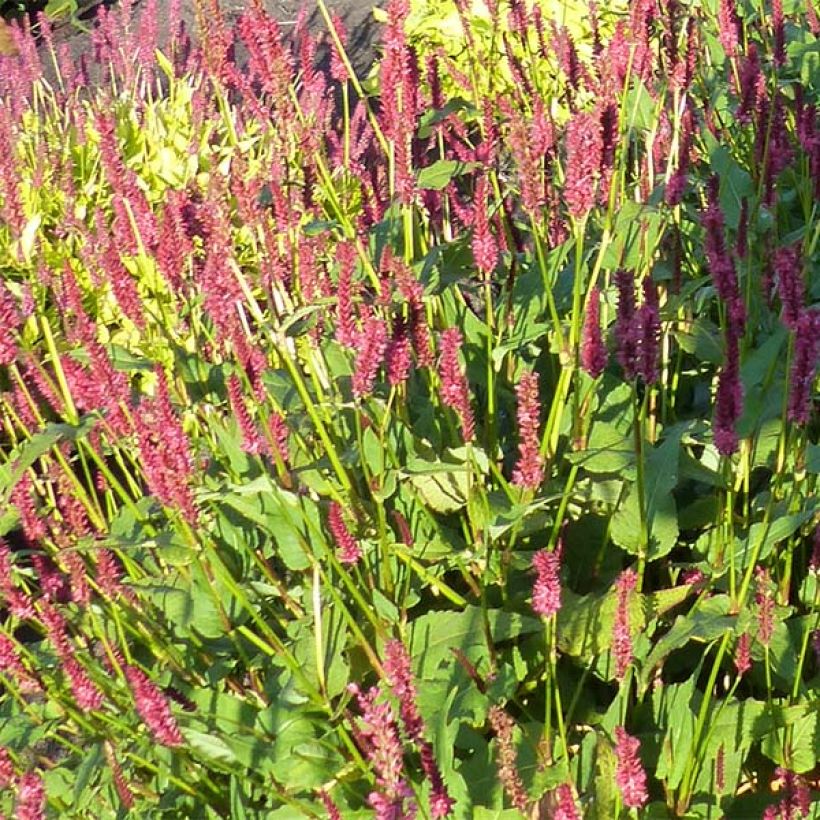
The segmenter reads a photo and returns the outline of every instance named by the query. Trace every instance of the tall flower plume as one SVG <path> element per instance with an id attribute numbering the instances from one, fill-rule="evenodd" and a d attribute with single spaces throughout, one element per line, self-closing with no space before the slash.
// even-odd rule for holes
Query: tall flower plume
<path id="1" fill-rule="evenodd" d="M 616 678 L 622 681 L 632 660 L 633 650 L 630 617 L 630 600 L 637 583 L 637 575 L 634 569 L 630 568 L 621 573 L 616 581 L 617 597 L 617 606 L 614 623 L 612 651 L 616 666 Z"/>
<path id="2" fill-rule="evenodd" d="M 470 399 L 469 387 L 466 377 L 461 368 L 458 355 L 463 341 L 460 331 L 456 328 L 450 328 L 442 332 L 440 339 L 441 351 L 439 366 L 439 370 L 441 381 L 441 397 L 444 403 L 453 408 L 460 420 L 464 442 L 473 441 L 475 434 L 475 424 Z"/>
<path id="3" fill-rule="evenodd" d="M 25 774 L 21 777 L 17 787 L 17 799 L 15 807 L 15 819 L 20 820 L 45 820 L 46 798 L 43 780 L 39 774 L 32 771 Z"/>
<path id="4" fill-rule="evenodd" d="M 707 182 L 706 191 L 707 206 L 700 216 L 705 233 L 704 247 L 708 267 L 717 292 L 726 305 L 729 322 L 741 332 L 745 323 L 745 307 L 741 299 L 734 262 L 726 245 L 724 232 L 725 228 L 724 218 L 719 201 L 719 178 L 714 174 Z"/>
<path id="5" fill-rule="evenodd" d="M 782 322 L 791 330 L 796 330 L 798 321 L 800 317 L 804 299 L 804 284 L 802 274 L 801 259 L 802 255 L 800 242 L 786 247 L 780 248 L 775 252 L 773 265 L 779 295 L 782 306 Z"/>
<path id="6" fill-rule="evenodd" d="M 132 691 L 137 711 L 156 741 L 167 747 L 177 747 L 183 745 L 184 740 L 166 699 L 152 681 L 139 669 L 129 665 L 124 665 L 124 671 L 126 679 Z"/>
<path id="7" fill-rule="evenodd" d="M 765 568 L 758 566 L 755 571 L 756 590 L 755 599 L 757 610 L 757 620 L 758 628 L 757 637 L 761 644 L 769 646 L 774 632 L 774 609 L 775 603 L 771 588 L 771 577 Z"/>
<path id="8" fill-rule="evenodd" d="M 602 336 L 602 331 L 600 323 L 600 290 L 596 286 L 590 291 L 583 329 L 581 343 L 580 359 L 582 368 L 593 378 L 598 378 L 603 372 L 607 363 L 607 351 Z"/>
<path id="9" fill-rule="evenodd" d="M 576 113 L 567 126 L 566 141 L 567 156 L 564 195 L 570 215 L 578 220 L 587 214 L 595 204 L 597 197 L 597 185 L 604 156 L 604 145 L 600 119 L 589 113 Z"/>
<path id="10" fill-rule="evenodd" d="M 512 483 L 522 488 L 536 490 L 543 481 L 544 460 L 540 453 L 539 430 L 539 419 L 540 411 L 538 374 L 528 371 L 522 375 L 516 388 L 519 449 L 519 458 L 513 473 Z"/>
<path id="11" fill-rule="evenodd" d="M 144 399 L 133 415 L 145 477 L 150 490 L 164 506 L 179 509 L 189 523 L 194 523 L 198 515 L 190 482 L 194 472 L 194 463 L 189 441 L 171 404 L 167 381 L 161 369 L 157 368 L 157 384 L 155 396 L 151 399 Z"/>
<path id="12" fill-rule="evenodd" d="M 518 769 L 517 755 L 513 741 L 513 733 L 514 725 L 510 715 L 500 706 L 494 705 L 489 709 L 488 718 L 491 726 L 496 736 L 498 767 L 498 775 L 505 792 L 515 808 L 522 812 L 526 813 L 528 804 L 528 797 Z"/>
<path id="13" fill-rule="evenodd" d="M 341 505 L 334 500 L 330 505 L 328 525 L 338 548 L 338 557 L 340 562 L 344 564 L 355 564 L 361 559 L 362 553 L 359 543 L 350 532 L 345 522 Z"/>
<path id="14" fill-rule="evenodd" d="M 416 807 L 412 799 L 413 793 L 404 776 L 403 749 L 393 709 L 388 702 L 377 700 L 380 691 L 374 686 L 366 692 L 361 691 L 354 683 L 348 689 L 357 699 L 360 712 L 360 722 L 356 730 L 357 741 L 373 767 L 379 789 L 368 796 L 368 802 L 375 811 L 377 820 L 395 820 L 399 818 L 414 818 Z"/>
<path id="15" fill-rule="evenodd" d="M 637 375 L 637 369 L 638 337 L 635 331 L 636 321 L 636 311 L 634 273 L 624 269 L 619 269 L 616 273 L 614 278 L 618 293 L 617 312 L 615 328 L 615 334 L 617 345 L 617 359 L 623 370 L 626 379 L 631 380 Z"/>
<path id="16" fill-rule="evenodd" d="M 820 355 L 820 308 L 802 310 L 795 329 L 794 352 L 790 377 L 787 416 L 790 421 L 803 426 L 809 422 L 812 410 L 812 389 Z"/>
<path id="17" fill-rule="evenodd" d="M 356 398 L 361 398 L 371 393 L 374 387 L 379 368 L 382 363 L 389 342 L 386 325 L 382 319 L 371 315 L 365 322 L 362 331 L 358 337 L 358 350 L 355 369 L 352 379 L 353 393 Z"/>
<path id="18" fill-rule="evenodd" d="M 559 575 L 562 551 L 562 543 L 559 541 L 554 550 L 541 550 L 534 555 L 532 563 L 537 575 L 533 589 L 532 602 L 532 607 L 535 612 L 543 617 L 548 618 L 559 611 L 561 604 L 561 589 Z"/>
<path id="19" fill-rule="evenodd" d="M 648 800 L 647 782 L 646 773 L 639 756 L 640 746 L 640 741 L 626 732 L 622 726 L 615 727 L 616 783 L 620 791 L 625 806 L 629 808 L 642 808 Z"/>
<path id="20" fill-rule="evenodd" d="M 419 750 L 422 769 L 431 784 L 431 795 L 430 806 L 432 818 L 442 818 L 451 814 L 455 802 L 449 795 L 434 756 L 432 745 L 424 736 L 425 731 L 424 722 L 416 704 L 417 698 L 416 688 L 413 681 L 410 658 L 402 642 L 398 640 L 391 640 L 386 644 L 384 667 L 387 684 L 399 702 L 400 716 L 407 735 Z"/>

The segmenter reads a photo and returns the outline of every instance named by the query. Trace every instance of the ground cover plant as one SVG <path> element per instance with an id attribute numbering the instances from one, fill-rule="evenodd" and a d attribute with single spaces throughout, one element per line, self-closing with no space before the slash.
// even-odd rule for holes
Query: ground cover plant
<path id="1" fill-rule="evenodd" d="M 3 430 L 0 475 L 0 812 L 17 817 L 762 817 L 816 817 L 820 654 L 817 367 L 820 352 L 818 22 L 812 5 L 638 0 L 604 26 L 590 4 L 587 27 L 570 32 L 548 9 L 498 2 L 454 9 L 468 53 L 410 27 L 406 0 L 387 4 L 380 66 L 366 82 L 351 73 L 342 25 L 327 15 L 328 71 L 317 69 L 317 42 L 302 28 L 288 46 L 275 22 L 253 3 L 229 31 L 217 6 L 202 0 L 199 44 L 179 28 L 165 53 L 156 49 L 158 6 L 101 12 L 86 60 L 73 65 L 42 27 L 15 35 L 16 54 L 0 57 L 0 383 Z"/>

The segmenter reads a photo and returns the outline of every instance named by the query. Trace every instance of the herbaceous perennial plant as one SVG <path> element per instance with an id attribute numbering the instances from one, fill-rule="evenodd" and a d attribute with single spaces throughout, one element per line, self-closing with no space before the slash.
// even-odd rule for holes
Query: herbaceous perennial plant
<path id="1" fill-rule="evenodd" d="M 407 0 L 387 3 L 379 64 L 366 81 L 350 69 L 343 26 L 319 3 L 327 31 L 316 40 L 301 20 L 291 38 L 254 2 L 230 29 L 213 0 L 201 0 L 197 46 L 169 8 L 172 28 L 158 50 L 159 9 L 152 1 L 99 13 L 86 56 L 74 64 L 42 18 L 34 31 L 14 31 L 18 54 L 0 58 L 0 410 L 2 417 L 0 484 L 0 812 L 19 817 L 517 817 L 810 817 L 818 812 L 820 601 L 818 358 L 820 351 L 820 156 L 818 18 L 812 3 L 637 0 L 615 18 L 590 3 L 583 35 L 546 7 L 516 2 L 438 4 L 458 28 L 458 50 L 409 24 Z"/>

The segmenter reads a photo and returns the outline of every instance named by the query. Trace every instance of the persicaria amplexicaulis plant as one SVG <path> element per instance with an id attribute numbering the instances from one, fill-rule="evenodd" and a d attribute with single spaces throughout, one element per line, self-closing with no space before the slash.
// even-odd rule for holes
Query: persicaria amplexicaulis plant
<path id="1" fill-rule="evenodd" d="M 554 817 L 794 817 L 815 812 L 818 664 L 818 432 L 820 138 L 814 5 L 626 1 L 554 14 L 549 4 L 499 0 L 481 4 L 394 0 L 378 15 L 374 70 L 357 59 L 361 33 L 318 1 L 287 26 L 253 1 L 236 20 L 214 0 L 197 0 L 197 32 L 187 31 L 178 1 L 101 9 L 87 20 L 89 47 L 77 62 L 45 17 L 12 31 L 13 51 L 0 58 L 0 608 L 0 815 L 21 817 L 132 816 L 495 816 L 506 811 Z"/>

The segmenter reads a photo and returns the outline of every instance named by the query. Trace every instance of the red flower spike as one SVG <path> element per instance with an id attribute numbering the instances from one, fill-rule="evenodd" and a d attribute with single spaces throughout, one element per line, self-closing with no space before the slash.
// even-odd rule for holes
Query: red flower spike
<path id="1" fill-rule="evenodd" d="M 629 568 L 620 574 L 616 583 L 618 596 L 616 613 L 614 622 L 612 651 L 616 666 L 616 677 L 619 681 L 623 679 L 632 660 L 633 650 L 631 632 L 629 604 L 631 596 L 637 584 L 637 575 L 634 569 Z"/>
<path id="2" fill-rule="evenodd" d="M 543 481 L 544 460 L 540 453 L 539 428 L 540 409 L 538 375 L 532 372 L 525 372 L 516 387 L 519 448 L 519 458 L 513 473 L 512 484 L 527 489 L 536 490 Z"/>
<path id="3" fill-rule="evenodd" d="M 820 355 L 820 309 L 802 310 L 795 329 L 794 354 L 790 376 L 789 393 L 787 409 L 787 418 L 792 422 L 799 425 L 806 425 L 810 421 L 813 404 L 812 389 Z"/>
<path id="4" fill-rule="evenodd" d="M 17 799 L 15 807 L 15 820 L 45 820 L 46 795 L 42 778 L 35 772 L 28 772 L 21 777 L 17 789 Z"/>
<path id="5" fill-rule="evenodd" d="M 182 734 L 166 700 L 154 683 L 139 669 L 129 665 L 124 665 L 124 673 L 133 694 L 137 711 L 156 741 L 163 745 L 171 748 L 181 746 L 185 743 Z"/>
<path id="6" fill-rule="evenodd" d="M 459 363 L 458 352 L 463 342 L 461 332 L 456 328 L 449 328 L 442 333 L 440 338 L 441 352 L 439 364 L 439 369 L 441 381 L 441 396 L 443 403 L 453 408 L 458 416 L 461 424 L 463 438 L 465 442 L 471 442 L 475 436 L 475 423 L 470 402 L 469 385 Z"/>
<path id="7" fill-rule="evenodd" d="M 638 739 L 628 734 L 622 726 L 616 726 L 615 731 L 615 753 L 617 758 L 616 771 L 616 783 L 621 793 L 624 805 L 629 808 L 642 808 L 648 800 L 647 783 L 646 773 L 639 756 L 640 744 Z"/>
<path id="8" fill-rule="evenodd" d="M 412 678 L 411 661 L 406 649 L 400 640 L 391 640 L 386 644 L 385 651 L 384 670 L 387 683 L 399 703 L 401 719 L 407 735 L 419 750 L 422 768 L 431 785 L 430 809 L 432 818 L 442 818 L 450 815 L 454 806 L 454 802 L 448 793 L 434 756 L 432 745 L 424 737 L 424 722 L 416 704 L 417 698 L 416 688 Z"/>
<path id="9" fill-rule="evenodd" d="M 344 564 L 356 564 L 362 558 L 362 550 L 357 541 L 348 529 L 343 517 L 342 506 L 337 502 L 333 501 L 330 505 L 328 524 L 338 549 L 338 560 Z"/>
<path id="10" fill-rule="evenodd" d="M 376 686 L 363 693 L 354 683 L 348 687 L 357 700 L 361 714 L 361 723 L 357 731 L 359 745 L 373 766 L 379 791 L 372 792 L 368 797 L 368 801 L 375 811 L 377 820 L 395 820 L 399 818 L 414 818 L 417 809 L 412 799 L 413 793 L 403 775 L 404 762 L 402 744 L 392 707 L 386 702 L 376 702 L 379 693 Z"/>
<path id="11" fill-rule="evenodd" d="M 537 577 L 533 588 L 532 607 L 535 612 L 543 617 L 548 618 L 560 611 L 561 601 L 561 590 L 559 574 L 561 560 L 562 546 L 560 542 L 552 552 L 545 549 L 538 552 L 533 557 L 532 564 L 537 573 Z"/>

